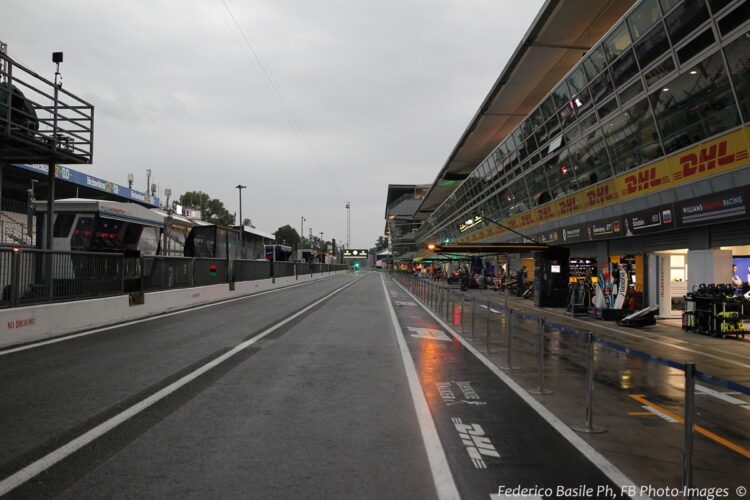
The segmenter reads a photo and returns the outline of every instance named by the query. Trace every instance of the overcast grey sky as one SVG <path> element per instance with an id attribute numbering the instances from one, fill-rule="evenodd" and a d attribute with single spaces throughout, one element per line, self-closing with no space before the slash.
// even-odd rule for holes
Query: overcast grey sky
<path id="1" fill-rule="evenodd" d="M 96 108 L 94 165 L 74 168 L 126 185 L 127 172 L 134 172 L 136 189 L 145 190 L 145 169 L 152 168 L 154 182 L 176 194 L 199 189 L 221 199 L 232 213 L 238 209 L 237 183 L 249 186 L 243 197 L 243 215 L 268 232 L 288 223 L 299 230 L 300 216 L 307 217 L 306 227 L 344 241 L 346 236 L 346 200 L 352 203 L 352 247 L 369 247 L 382 232 L 386 190 L 388 183 L 431 183 L 543 2 L 539 0 L 368 0 L 131 0 L 118 2 L 95 0 L 4 0 L 0 34 L 14 60 L 52 78 L 51 51 L 64 50 L 63 79 L 65 88 L 88 99 Z M 314 158 L 253 66 L 223 2 L 228 6 L 276 82 L 320 160 Z"/>

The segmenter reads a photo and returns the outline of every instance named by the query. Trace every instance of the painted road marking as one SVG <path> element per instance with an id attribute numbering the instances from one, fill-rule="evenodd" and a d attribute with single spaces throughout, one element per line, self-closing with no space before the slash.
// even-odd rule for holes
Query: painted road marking
<path id="1" fill-rule="evenodd" d="M 490 311 L 497 314 L 501 313 L 501 311 L 490 307 Z M 487 309 L 487 306 L 485 305 L 479 304 L 479 307 L 485 309 Z"/>
<path id="2" fill-rule="evenodd" d="M 487 469 L 483 456 L 500 458 L 500 455 L 483 429 L 480 424 L 464 424 L 461 419 L 453 417 L 452 421 L 467 452 L 475 468 L 480 469 Z"/>
<path id="3" fill-rule="evenodd" d="M 724 446 L 746 458 L 750 459 L 750 451 L 698 425 L 694 425 L 694 431 L 695 431 Z M 672 418 L 678 423 L 684 425 L 684 419 L 680 416 L 646 399 L 645 395 L 641 394 L 631 394 L 630 397 L 645 406 L 651 407 L 652 409 Z"/>
<path id="4" fill-rule="evenodd" d="M 464 399 L 457 399 L 451 383 L 452 382 L 436 382 L 436 386 L 443 402 L 448 406 L 460 405 L 477 406 L 486 405 L 486 402 L 479 400 L 480 399 L 477 393 L 471 387 L 469 382 L 453 382 L 457 385 L 464 395 Z M 465 389 L 467 385 L 469 389 Z"/>
<path id="5" fill-rule="evenodd" d="M 406 327 L 410 331 L 412 337 L 425 339 L 436 340 L 451 342 L 453 340 L 441 330 L 425 328 L 415 327 Z"/>
<path id="6" fill-rule="evenodd" d="M 365 277 L 364 275 L 330 293 L 283 320 L 273 325 L 254 337 L 239 344 L 227 352 L 200 367 L 95 427 L 62 446 L 0 481 L 0 496 L 4 495 L 33 478 L 138 414 L 162 400 L 215 367 L 223 363 L 253 344 L 294 320 L 328 299 Z"/>
<path id="7" fill-rule="evenodd" d="M 397 306 L 416 306 L 416 303 L 411 301 L 394 301 L 394 304 Z"/>
<path id="8" fill-rule="evenodd" d="M 438 497 L 442 499 L 461 499 L 450 469 L 446 455 L 436 429 L 435 424 L 420 383 L 414 363 L 389 295 L 382 273 L 381 280 L 385 294 L 386 301 L 399 347 L 423 441 Z"/>
<path id="9" fill-rule="evenodd" d="M 267 290 L 221 301 L 194 307 L 190 307 L 177 311 L 161 314 L 104 327 L 99 328 L 75 334 L 62 336 L 48 340 L 0 351 L 1 356 L 32 349 L 52 344 L 71 340 L 114 329 L 133 325 L 199 310 L 242 300 L 248 299 L 297 287 L 332 279 L 342 275 L 337 275 L 316 280 L 307 281 L 277 288 L 272 290 Z"/>
<path id="10" fill-rule="evenodd" d="M 696 384 L 696 395 L 708 395 L 728 403 L 739 406 L 745 409 L 750 410 L 750 404 L 746 401 L 733 397 L 729 394 L 739 394 L 737 393 L 723 393 L 700 384 Z"/>
<path id="11" fill-rule="evenodd" d="M 638 487 L 616 467 L 545 407 L 535 399 L 524 389 L 477 350 L 473 346 L 422 303 L 402 285 L 396 282 L 404 291 L 420 304 L 427 314 L 431 316 L 437 323 L 441 325 L 513 391 L 541 416 L 544 420 L 577 449 L 606 476 L 616 485 L 632 487 L 634 491 L 639 491 Z M 648 499 L 648 496 L 639 494 L 636 498 Z"/>
<path id="12" fill-rule="evenodd" d="M 668 415 L 658 410 L 657 409 L 647 405 L 642 405 L 642 408 L 656 416 L 657 416 L 670 423 L 674 423 L 678 422 L 675 419 Z"/>

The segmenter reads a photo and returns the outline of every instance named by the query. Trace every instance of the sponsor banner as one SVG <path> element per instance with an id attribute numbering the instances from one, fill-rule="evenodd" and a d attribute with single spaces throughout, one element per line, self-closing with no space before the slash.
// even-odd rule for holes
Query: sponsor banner
<path id="1" fill-rule="evenodd" d="M 584 241 L 588 240 L 586 229 L 586 225 L 582 224 L 576 224 L 563 227 L 560 232 L 562 236 L 562 243 L 572 243 L 580 241 Z"/>
<path id="2" fill-rule="evenodd" d="M 608 219 L 597 221 L 587 224 L 587 236 L 589 240 L 607 239 L 616 238 L 622 236 L 622 229 L 623 225 L 620 218 L 619 217 L 612 219 Z"/>
<path id="3" fill-rule="evenodd" d="M 569 225 L 544 233 L 537 233 L 531 236 L 543 243 L 552 244 L 569 244 L 578 242 L 600 240 L 624 237 L 629 237 L 669 230 L 676 228 L 675 206 L 670 205 L 664 205 L 650 209 L 635 212 L 612 218 L 598 220 L 584 224 Z"/>
<path id="4" fill-rule="evenodd" d="M 148 203 L 153 206 L 160 206 L 160 199 L 157 197 L 153 198 L 150 202 L 146 202 L 146 194 L 117 184 L 106 180 L 91 176 L 82 172 L 77 171 L 61 165 L 56 165 L 55 170 L 55 177 L 72 183 L 102 191 L 124 198 L 144 203 Z M 17 167 L 29 171 L 40 173 L 44 175 L 48 175 L 48 165 L 44 164 L 13 164 Z"/>
<path id="5" fill-rule="evenodd" d="M 536 208 L 515 216 L 502 220 L 502 224 L 522 232 L 532 226 L 621 202 L 638 198 L 668 189 L 687 184 L 748 165 L 748 139 L 745 135 L 750 135 L 750 128 L 744 128 L 676 154 L 635 169 L 567 196 L 559 198 Z M 481 241 L 505 233 L 505 229 L 493 225 L 460 237 L 457 242 Z"/>
<path id="6" fill-rule="evenodd" d="M 623 236 L 627 237 L 674 229 L 675 225 L 674 210 L 672 205 L 663 205 L 652 209 L 636 212 L 623 217 Z"/>
<path id="7" fill-rule="evenodd" d="M 726 191 L 675 204 L 676 222 L 680 227 L 710 223 L 728 221 L 746 218 L 750 212 L 750 188 L 745 188 Z"/>
<path id="8" fill-rule="evenodd" d="M 539 234 L 535 239 L 540 242 L 552 245 L 560 243 L 562 237 L 560 229 L 556 229 L 551 231 Z"/>

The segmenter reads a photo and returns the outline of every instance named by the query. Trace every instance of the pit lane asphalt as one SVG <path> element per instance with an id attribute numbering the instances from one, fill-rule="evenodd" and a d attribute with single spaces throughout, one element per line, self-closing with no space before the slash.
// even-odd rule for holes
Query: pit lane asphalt
<path id="1" fill-rule="evenodd" d="M 436 498 L 435 487 L 381 278 L 372 273 L 108 432 L 12 491 L 10 497 L 27 498 L 240 497 L 263 498 Z M 0 382 L 13 389 L 0 395 L 0 440 L 12 443 L 15 451 L 4 450 L 3 478 L 261 331 L 359 276 L 347 276 L 187 313 L 0 357 Z M 616 486 L 458 342 L 417 337 L 409 327 L 440 329 L 438 325 L 391 282 L 388 288 L 412 358 L 456 484 L 463 498 L 486 498 L 500 486 Z"/>
<path id="2" fill-rule="evenodd" d="M 235 497 L 270 498 L 290 497 L 363 498 L 435 498 L 435 491 L 397 343 L 390 323 L 380 280 L 374 275 L 362 279 L 293 322 L 276 331 L 12 491 L 8 497 L 118 498 Z M 9 445 L 2 447 L 3 477 L 61 445 L 263 329 L 360 276 L 347 276 L 310 284 L 251 299 L 221 305 L 0 357 L 0 381 L 6 389 L 0 395 L 0 441 Z"/>

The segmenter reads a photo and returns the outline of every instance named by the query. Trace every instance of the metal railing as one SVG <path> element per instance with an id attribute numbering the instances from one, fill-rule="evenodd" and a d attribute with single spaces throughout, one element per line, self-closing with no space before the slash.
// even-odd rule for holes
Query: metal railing
<path id="1" fill-rule="evenodd" d="M 311 264 L 304 262 L 299 262 L 301 263 L 297 263 L 297 275 L 302 275 L 311 274 Z"/>
<path id="2" fill-rule="evenodd" d="M 271 279 L 271 271 L 270 262 L 264 259 L 262 260 L 233 260 L 233 275 L 236 282 L 257 280 L 262 279 Z"/>
<path id="3" fill-rule="evenodd" d="M 348 269 L 347 265 L 282 262 L 272 262 L 265 260 L 235 260 L 161 256 L 127 257 L 122 254 L 53 251 L 16 247 L 0 247 L 0 309 L 47 302 L 75 300 L 137 292 L 147 292 L 255 280 L 334 272 Z"/>
<path id="4" fill-rule="evenodd" d="M 229 270 L 228 261 L 223 259 L 203 258 L 193 258 L 193 286 L 204 286 L 229 282 Z"/>
<path id="5" fill-rule="evenodd" d="M 53 251 L 34 249 L 0 248 L 0 288 L 2 292 L 0 307 L 17 306 L 43 302 L 74 300 L 120 294 L 123 289 L 125 268 L 122 254 L 113 254 Z"/>
<path id="6" fill-rule="evenodd" d="M 18 63 L 5 54 L 0 53 L 0 139 L 5 142 L 5 156 L 9 158 L 48 163 L 51 158 L 60 163 L 92 163 L 94 107 L 71 92 Z"/>
<path id="7" fill-rule="evenodd" d="M 161 257 L 151 256 L 141 258 L 142 287 L 144 291 L 164 290 L 189 287 L 194 286 L 194 259 L 187 257 Z"/>
<path id="8" fill-rule="evenodd" d="M 273 277 L 276 278 L 284 277 L 295 276 L 295 263 L 291 262 L 273 262 Z"/>

